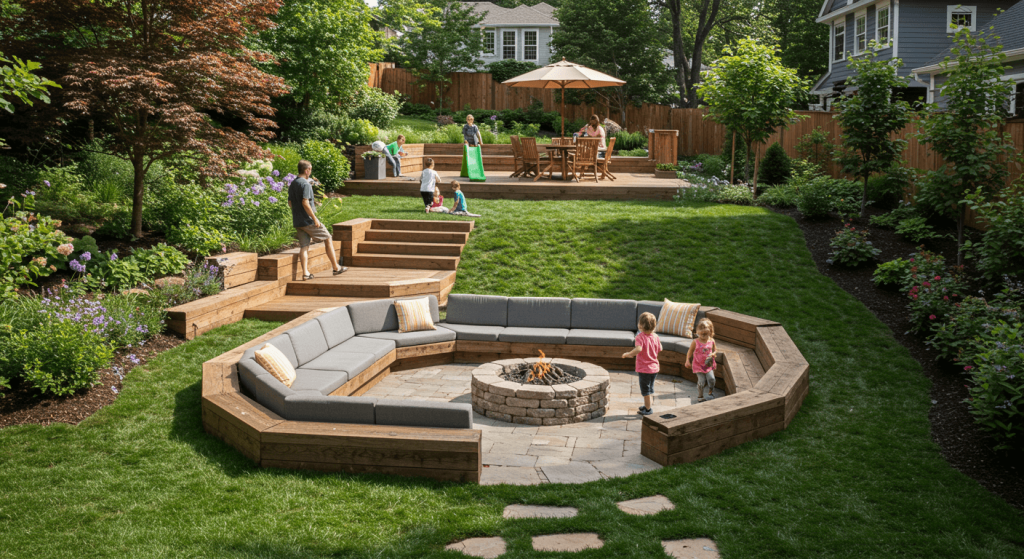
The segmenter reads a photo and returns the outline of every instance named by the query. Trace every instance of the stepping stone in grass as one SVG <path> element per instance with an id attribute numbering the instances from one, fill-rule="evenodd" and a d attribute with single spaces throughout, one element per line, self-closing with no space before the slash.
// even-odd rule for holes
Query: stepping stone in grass
<path id="1" fill-rule="evenodd" d="M 667 554 L 675 559 L 720 559 L 716 544 L 712 540 L 705 538 L 696 538 L 694 539 L 689 539 L 665 541 L 661 542 Z"/>
<path id="2" fill-rule="evenodd" d="M 540 551 L 570 552 L 581 551 L 587 549 L 598 549 L 603 547 L 603 542 L 596 533 L 571 533 L 569 534 L 556 534 L 541 536 L 534 536 L 532 539 L 533 550 Z"/>
<path id="3" fill-rule="evenodd" d="M 575 517 L 578 513 L 578 509 L 571 507 L 537 506 L 531 505 L 518 505 L 514 504 L 506 507 L 503 512 L 503 517 L 507 519 L 534 518 L 568 518 Z"/>
<path id="4" fill-rule="evenodd" d="M 666 497 L 659 495 L 641 498 L 617 503 L 619 509 L 628 514 L 640 516 L 649 515 L 653 515 L 665 510 L 674 510 L 674 504 Z"/>
<path id="5" fill-rule="evenodd" d="M 499 537 L 492 537 L 490 538 L 471 538 L 450 544 L 444 549 L 448 550 L 459 551 L 466 555 L 488 559 L 494 559 L 506 552 L 506 545 L 503 539 Z"/>

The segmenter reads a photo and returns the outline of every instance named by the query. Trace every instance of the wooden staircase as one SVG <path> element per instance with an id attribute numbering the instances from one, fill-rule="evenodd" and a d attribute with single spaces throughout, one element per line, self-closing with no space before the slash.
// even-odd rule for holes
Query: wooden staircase
<path id="1" fill-rule="evenodd" d="M 463 248 L 474 225 L 474 221 L 390 220 L 365 220 L 370 223 L 356 223 L 350 233 L 352 240 L 342 239 L 342 252 L 350 266 L 430 270 L 457 270 Z"/>

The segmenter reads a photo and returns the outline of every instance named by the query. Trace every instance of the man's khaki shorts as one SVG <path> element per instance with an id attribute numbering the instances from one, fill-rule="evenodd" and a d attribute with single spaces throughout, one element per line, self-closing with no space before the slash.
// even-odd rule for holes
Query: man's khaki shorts
<path id="1" fill-rule="evenodd" d="M 296 234 L 301 247 L 308 247 L 313 242 L 324 242 L 332 237 L 325 226 L 321 224 L 320 226 L 310 225 L 297 228 L 297 232 Z"/>

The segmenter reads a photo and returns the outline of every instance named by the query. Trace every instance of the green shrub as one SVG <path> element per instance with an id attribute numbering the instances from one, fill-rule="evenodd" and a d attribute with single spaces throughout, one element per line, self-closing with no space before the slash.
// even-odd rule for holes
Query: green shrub
<path id="1" fill-rule="evenodd" d="M 876 286 L 882 286 L 899 287 L 907 283 L 912 274 L 911 269 L 914 265 L 911 261 L 899 258 L 879 264 L 873 274 L 873 280 Z"/>
<path id="2" fill-rule="evenodd" d="M 785 149 L 777 142 L 770 145 L 760 163 L 758 183 L 773 185 L 783 184 L 790 177 L 791 171 L 790 159 L 785 152 Z"/>
<path id="3" fill-rule="evenodd" d="M 485 65 L 487 72 L 491 73 L 494 80 L 500 83 L 512 78 L 527 73 L 540 67 L 535 63 L 524 61 L 520 61 L 513 59 L 506 59 Z"/>
<path id="4" fill-rule="evenodd" d="M 960 270 L 952 269 L 933 276 L 928 276 L 918 272 L 912 274 L 912 283 L 907 293 L 910 300 L 908 307 L 910 314 L 911 330 L 918 333 L 926 332 L 944 323 L 953 312 L 957 303 L 964 297 L 966 286 Z"/>
<path id="5" fill-rule="evenodd" d="M 842 214 L 851 214 L 858 213 L 863 192 L 862 184 L 855 181 L 843 179 L 825 179 L 827 181 L 827 189 L 833 211 Z"/>
<path id="6" fill-rule="evenodd" d="M 172 244 L 194 254 L 205 255 L 213 253 L 226 251 L 226 247 L 233 242 L 230 237 L 218 229 L 186 222 L 171 228 L 167 231 L 167 240 Z"/>
<path id="7" fill-rule="evenodd" d="M 1 342 L 8 346 L 0 352 L 8 361 L 2 365 L 4 374 L 19 377 L 30 386 L 45 394 L 60 396 L 68 395 L 93 385 L 99 380 L 98 369 L 108 366 L 113 354 L 113 348 L 100 335 L 87 328 L 83 324 L 67 319 L 51 319 L 43 322 L 35 329 L 15 332 Z"/>
<path id="8" fill-rule="evenodd" d="M 969 256 L 978 258 L 977 268 L 986 279 L 993 280 L 1004 275 L 1015 275 L 1020 278 L 1024 278 L 1024 191 L 1018 183 L 1018 191 L 1007 191 L 1004 198 L 979 204 L 972 201 L 971 207 L 977 211 L 980 219 L 987 227 L 979 244 L 965 243 Z"/>
<path id="9" fill-rule="evenodd" d="M 719 156 L 707 154 L 700 154 L 685 162 L 680 161 L 680 166 L 688 170 L 705 176 L 726 179 L 728 178 L 728 164 Z"/>
<path id="10" fill-rule="evenodd" d="M 753 194 L 748 186 L 744 185 L 725 185 L 722 189 L 718 200 L 719 202 L 746 205 L 750 205 L 754 203 Z"/>
<path id="11" fill-rule="evenodd" d="M 399 97 L 398 92 L 394 94 L 389 94 L 377 88 L 371 87 L 364 87 L 358 94 L 355 105 L 349 110 L 349 116 L 355 119 L 363 119 L 378 127 L 384 128 L 391 125 L 400 112 L 402 102 Z"/>
<path id="12" fill-rule="evenodd" d="M 63 245 L 67 245 L 68 237 L 58 229 L 60 222 L 43 215 L 31 214 L 33 198 L 31 195 L 23 198 L 21 202 L 15 201 L 7 206 L 15 209 L 10 216 L 0 213 L 0 285 L 0 300 L 14 297 L 18 288 L 35 284 L 33 280 L 48 276 L 56 270 L 55 262 L 63 262 L 64 256 L 57 250 Z"/>
<path id="13" fill-rule="evenodd" d="M 796 150 L 799 156 L 814 166 L 820 172 L 827 170 L 831 163 L 836 150 L 836 145 L 831 141 L 830 133 L 825 131 L 822 128 L 818 127 L 811 132 L 801 137 L 796 146 Z"/>
<path id="14" fill-rule="evenodd" d="M 648 135 L 640 131 L 632 133 L 622 130 L 613 135 L 616 139 L 615 150 L 632 150 L 648 147 Z"/>
<path id="15" fill-rule="evenodd" d="M 301 144 L 291 143 L 275 143 L 266 147 L 275 155 L 272 161 L 273 169 L 279 172 L 280 175 L 297 172 L 298 161 L 302 160 L 301 151 Z"/>
<path id="16" fill-rule="evenodd" d="M 41 166 L 26 161 L 22 158 L 4 155 L 0 155 L 0 183 L 6 184 L 6 189 L 0 192 L 0 203 L 5 203 L 8 198 L 15 196 L 26 190 L 37 187 L 41 180 Z"/>
<path id="17" fill-rule="evenodd" d="M 952 362 L 957 361 L 971 364 L 980 348 L 976 340 L 987 338 L 990 331 L 984 327 L 1002 321 L 1010 323 L 1019 321 L 1021 317 L 1019 303 L 998 298 L 988 301 L 983 297 L 965 296 L 960 302 L 955 304 L 947 320 L 934 326 L 926 341 L 927 345 L 935 350 L 937 358 Z"/>
<path id="18" fill-rule="evenodd" d="M 876 206 L 882 208 L 895 208 L 900 204 L 909 188 L 912 180 L 916 174 L 915 170 L 899 166 L 894 166 L 887 173 L 870 177 L 868 181 L 867 194 L 869 200 Z"/>
<path id="19" fill-rule="evenodd" d="M 986 325 L 984 340 L 977 342 L 980 346 L 972 364 L 964 366 L 971 384 L 969 390 L 970 396 L 966 401 L 977 424 L 995 440 L 997 450 L 1024 450 L 1024 369 L 1024 324 L 1018 321 L 1012 323 L 1000 320 L 997 324 Z"/>
<path id="20" fill-rule="evenodd" d="M 130 258 L 138 263 L 142 272 L 151 278 L 180 274 L 190 262 L 184 254 L 176 249 L 163 243 L 160 243 L 148 249 L 133 250 Z"/>
<path id="21" fill-rule="evenodd" d="M 827 217 L 833 208 L 829 187 L 831 180 L 825 177 L 819 177 L 809 180 L 794 180 L 791 185 L 798 191 L 798 197 L 796 205 L 798 210 L 805 218 L 814 219 Z"/>
<path id="22" fill-rule="evenodd" d="M 674 199 L 680 202 L 714 202 L 738 204 L 745 205 L 753 203 L 753 195 L 749 188 L 743 185 L 730 185 L 727 181 L 713 177 L 707 177 L 684 169 L 678 175 L 691 185 L 680 189 Z"/>
<path id="23" fill-rule="evenodd" d="M 347 115 L 328 111 L 321 108 L 316 108 L 305 110 L 296 110 L 294 115 L 291 110 L 281 111 L 280 120 L 288 124 L 282 133 L 282 138 L 287 141 L 300 143 L 313 140 L 328 140 L 334 138 L 340 138 L 338 132 L 348 127 L 350 119 Z"/>
<path id="24" fill-rule="evenodd" d="M 350 170 L 350 165 L 348 160 L 342 152 L 333 145 L 327 142 L 317 141 L 308 141 L 303 144 L 301 152 L 303 159 L 307 160 L 312 164 L 314 176 L 330 191 L 337 191 L 344 187 L 344 181 L 349 178 Z"/>
<path id="25" fill-rule="evenodd" d="M 208 264 L 202 259 L 194 263 L 189 263 L 184 272 L 184 285 L 168 284 L 154 287 L 145 298 L 151 306 L 160 309 L 164 309 L 184 304 L 200 298 L 217 294 L 223 290 L 223 277 L 221 273 L 221 268 L 216 265 Z"/>
<path id="26" fill-rule="evenodd" d="M 919 243 L 942 236 L 935 232 L 932 226 L 926 223 L 926 218 L 918 216 L 919 217 L 910 217 L 903 220 L 898 223 L 895 229 L 896 233 L 915 243 Z"/>
<path id="27" fill-rule="evenodd" d="M 61 221 L 95 224 L 99 223 L 117 209 L 117 205 L 103 204 L 96 198 L 95 194 L 86 187 L 85 179 L 79 170 L 77 163 L 71 163 L 62 167 L 45 167 L 41 173 L 42 183 L 38 188 L 38 194 L 36 202 L 36 210 Z"/>
<path id="28" fill-rule="evenodd" d="M 958 204 L 960 200 L 954 200 L 945 193 L 955 190 L 950 185 L 955 179 L 943 172 L 935 171 L 925 172 L 917 181 L 917 191 L 914 196 L 914 202 L 918 212 L 926 216 L 934 214 L 949 215 L 954 207 Z"/>
<path id="29" fill-rule="evenodd" d="M 799 199 L 799 193 L 793 185 L 786 183 L 773 186 L 769 186 L 760 194 L 756 200 L 756 205 L 779 207 L 792 207 L 796 206 Z"/>
<path id="30" fill-rule="evenodd" d="M 648 151 L 644 148 L 639 148 L 631 150 L 626 150 L 618 151 L 617 156 L 637 157 L 645 157 L 648 155 Z"/>
<path id="31" fill-rule="evenodd" d="M 899 224 L 903 220 L 918 216 L 917 211 L 913 205 L 907 202 L 900 202 L 897 207 L 886 213 L 870 217 L 870 222 L 872 226 L 891 229 L 895 229 Z"/>
<path id="32" fill-rule="evenodd" d="M 846 220 L 841 230 L 837 231 L 830 243 L 832 250 L 830 258 L 826 260 L 827 263 L 850 267 L 855 267 L 877 257 L 882 252 L 873 246 L 872 242 L 868 240 L 869 233 L 864 229 L 859 230 Z"/>

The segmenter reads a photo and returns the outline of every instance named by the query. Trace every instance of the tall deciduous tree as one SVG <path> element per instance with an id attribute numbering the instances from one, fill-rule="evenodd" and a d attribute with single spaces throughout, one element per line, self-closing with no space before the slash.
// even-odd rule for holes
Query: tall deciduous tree
<path id="1" fill-rule="evenodd" d="M 1014 84 L 1001 79 L 1005 72 L 1005 55 L 1000 44 L 987 32 L 972 33 L 965 27 L 956 33 L 951 57 L 947 57 L 941 64 L 943 73 L 948 73 L 948 78 L 942 85 L 942 94 L 946 100 L 946 108 L 934 104 L 929 106 L 920 127 L 919 140 L 928 144 L 947 163 L 942 169 L 930 172 L 930 176 L 923 183 L 929 191 L 920 194 L 941 200 L 941 204 L 933 204 L 957 222 L 958 266 L 963 264 L 964 233 L 968 194 L 978 203 L 988 193 L 1005 183 L 1009 170 L 999 159 L 1013 153 L 1014 145 L 1008 133 L 1000 133 L 1000 127 L 1005 121 L 1006 110 Z"/>
<path id="2" fill-rule="evenodd" d="M 666 96 L 673 84 L 671 72 L 664 64 L 665 49 L 668 45 L 668 38 L 656 19 L 657 14 L 647 4 L 624 0 L 565 0 L 555 13 L 560 25 L 551 39 L 556 55 L 603 72 L 625 81 L 626 85 L 600 90 L 608 93 L 612 106 L 618 106 L 620 122 L 624 122 L 626 105 L 644 102 L 658 102 Z"/>
<path id="3" fill-rule="evenodd" d="M 48 87 L 60 87 L 58 84 L 35 73 L 42 66 L 37 62 L 31 61 L 24 61 L 16 57 L 11 60 L 6 59 L 0 52 L 0 63 L 8 63 L 0 66 L 0 108 L 10 113 L 14 113 L 14 106 L 10 99 L 15 98 L 29 105 L 33 105 L 33 98 L 48 104 L 50 99 L 46 92 Z M 0 147 L 5 145 L 2 138 L 0 138 Z"/>
<path id="4" fill-rule="evenodd" d="M 800 78 L 795 70 L 784 66 L 775 51 L 775 45 L 764 45 L 754 39 L 741 39 L 736 47 L 726 49 L 726 54 L 713 64 L 697 90 L 709 107 L 708 118 L 723 125 L 731 132 L 736 133 L 746 148 L 746 159 L 750 161 L 753 145 L 765 143 L 776 128 L 785 127 L 800 118 L 805 118 L 790 108 L 806 86 L 806 81 Z M 749 181 L 749 165 L 745 171 L 745 180 Z"/>
<path id="5" fill-rule="evenodd" d="M 483 33 L 477 26 L 484 17 L 475 13 L 471 5 L 455 0 L 432 0 L 428 3 L 434 9 L 435 17 L 423 22 L 419 32 L 405 34 L 401 45 L 407 65 L 412 68 L 421 80 L 434 82 L 437 86 L 440 108 L 444 107 L 444 90 L 451 81 L 448 75 L 453 72 L 475 70 L 483 61 L 479 58 L 483 48 Z"/>
<path id="6" fill-rule="evenodd" d="M 874 60 L 874 48 L 876 44 L 872 40 L 872 45 L 862 57 L 852 58 L 849 66 L 853 72 L 847 83 L 857 88 L 855 94 L 836 100 L 835 105 L 838 111 L 836 118 L 841 128 L 841 147 L 836 160 L 843 166 L 843 172 L 863 179 L 863 192 L 860 210 L 860 217 L 866 217 L 868 179 L 873 174 L 886 172 L 898 162 L 908 142 L 892 137 L 893 133 L 903 129 L 910 120 L 913 113 L 909 103 L 894 99 L 895 90 L 906 87 L 906 80 L 899 77 L 897 72 L 902 63 L 899 59 Z"/>
<path id="7" fill-rule="evenodd" d="M 113 154 L 130 162 L 135 170 L 131 234 L 141 237 L 145 174 L 153 163 L 186 151 L 205 161 L 208 172 L 224 172 L 229 160 L 244 160 L 268 156 L 257 142 L 272 138 L 270 97 L 288 93 L 283 80 L 256 69 L 255 64 L 269 62 L 271 56 L 247 49 L 243 41 L 248 34 L 269 29 L 279 3 L 265 0 L 131 0 L 109 1 L 83 0 L 23 0 L 21 15 L 0 20 L 0 26 L 8 30 L 6 48 L 37 54 L 48 68 L 61 69 L 58 80 L 64 88 L 62 109 L 71 116 L 86 116 L 95 121 L 109 141 Z M 209 114 L 220 113 L 245 121 L 247 132 L 215 124 Z"/>
<path id="8" fill-rule="evenodd" d="M 780 58 L 786 66 L 796 69 L 802 78 L 816 78 L 826 71 L 828 64 L 827 57 L 821 55 L 827 51 L 829 43 L 829 26 L 820 24 L 815 21 L 822 3 L 821 0 L 768 0 L 762 5 L 768 25 L 775 35 L 780 47 Z"/>

